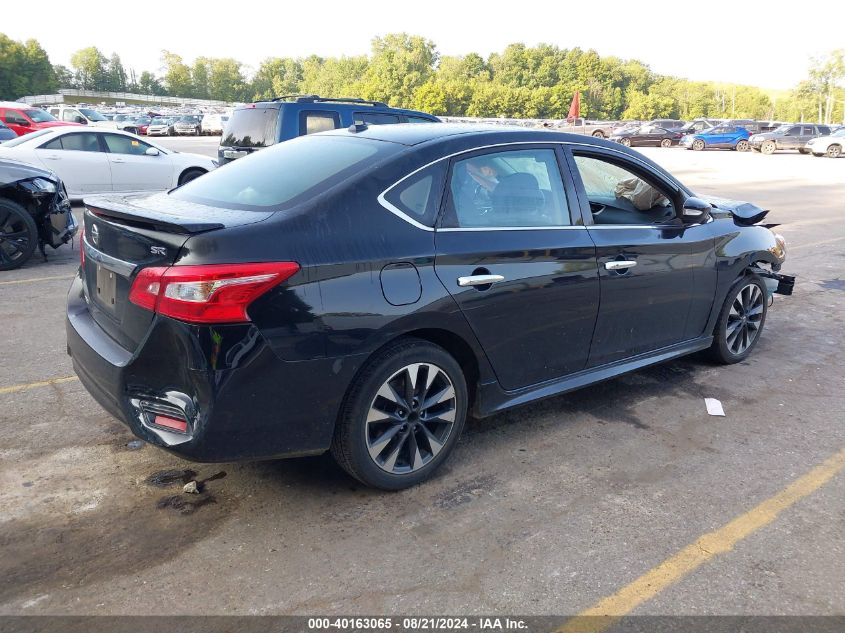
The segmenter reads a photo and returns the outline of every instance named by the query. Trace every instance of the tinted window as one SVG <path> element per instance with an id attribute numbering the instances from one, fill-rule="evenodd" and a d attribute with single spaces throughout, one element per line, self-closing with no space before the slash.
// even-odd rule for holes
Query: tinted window
<path id="1" fill-rule="evenodd" d="M 63 149 L 62 145 L 61 136 L 41 146 L 39 149 L 54 150 L 61 150 Z"/>
<path id="2" fill-rule="evenodd" d="M 221 141 L 221 146 L 236 147 L 263 147 L 275 144 L 277 140 L 277 133 L 279 110 L 275 108 L 243 108 L 235 111 L 227 124 L 226 135 Z"/>
<path id="3" fill-rule="evenodd" d="M 129 137 L 113 134 L 103 134 L 109 152 L 119 154 L 143 155 L 151 146 L 139 140 Z"/>
<path id="4" fill-rule="evenodd" d="M 38 109 L 28 109 L 23 111 L 32 121 L 40 123 L 45 122 L 51 122 L 57 120 L 51 114 L 44 110 Z"/>
<path id="5" fill-rule="evenodd" d="M 675 212 L 669 197 L 662 191 L 629 169 L 599 157 L 576 155 L 575 160 L 593 215 L 593 222 L 598 225 L 613 224 L 642 224 L 649 225 L 668 221 L 675 218 Z"/>
<path id="6" fill-rule="evenodd" d="M 385 195 L 385 200 L 390 204 L 415 220 L 428 226 L 433 226 L 437 213 L 445 177 L 447 161 L 441 161 L 410 176 L 393 187 Z"/>
<path id="7" fill-rule="evenodd" d="M 67 109 L 62 112 L 62 120 L 66 122 L 76 122 L 77 117 L 81 117 L 80 113 L 74 110 Z"/>
<path id="8" fill-rule="evenodd" d="M 5 110 L 5 119 L 7 123 L 16 124 L 24 124 L 28 122 L 27 119 L 17 112 L 12 110 Z"/>
<path id="9" fill-rule="evenodd" d="M 450 201 L 443 223 L 443 227 L 531 227 L 570 225 L 569 211 L 555 154 L 552 149 L 530 149 L 491 153 L 458 161 L 454 164 L 450 184 Z"/>
<path id="10" fill-rule="evenodd" d="M 337 112 L 318 111 L 302 111 L 300 114 L 300 134 L 312 134 L 339 128 L 339 116 Z"/>
<path id="11" fill-rule="evenodd" d="M 62 149 L 66 151 L 77 151 L 96 152 L 100 151 L 99 143 L 95 134 L 91 133 L 80 133 L 78 134 L 69 134 L 61 136 L 56 140 L 61 140 Z"/>
<path id="12" fill-rule="evenodd" d="M 358 112 L 354 114 L 354 122 L 357 124 L 371 124 L 375 125 L 386 124 L 396 124 L 400 123 L 400 117 L 397 115 L 373 112 Z"/>
<path id="13" fill-rule="evenodd" d="M 829 135 L 830 133 L 830 128 L 827 126 L 817 126 L 817 133 L 824 135 Z"/>
<path id="14" fill-rule="evenodd" d="M 407 116 L 406 118 L 408 123 L 428 123 L 435 122 L 431 119 L 415 116 Z"/>
<path id="15" fill-rule="evenodd" d="M 365 139 L 329 136 L 301 136 L 235 161 L 179 188 L 172 193 L 174 197 L 218 207 L 245 210 L 272 210 L 317 194 L 351 176 L 360 173 L 363 167 L 372 165 L 374 161 L 391 155 L 403 149 L 399 144 L 381 143 Z"/>
<path id="16" fill-rule="evenodd" d="M 789 128 L 786 132 L 787 135 L 800 135 L 801 133 L 801 127 L 799 126 L 796 126 Z"/>

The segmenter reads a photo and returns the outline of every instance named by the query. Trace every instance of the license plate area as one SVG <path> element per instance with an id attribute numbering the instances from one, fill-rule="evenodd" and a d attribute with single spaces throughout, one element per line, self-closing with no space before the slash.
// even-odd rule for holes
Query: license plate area
<path id="1" fill-rule="evenodd" d="M 98 264 L 96 274 L 96 279 L 95 296 L 99 304 L 111 311 L 114 312 L 116 308 L 116 292 L 117 274 L 114 272 Z"/>

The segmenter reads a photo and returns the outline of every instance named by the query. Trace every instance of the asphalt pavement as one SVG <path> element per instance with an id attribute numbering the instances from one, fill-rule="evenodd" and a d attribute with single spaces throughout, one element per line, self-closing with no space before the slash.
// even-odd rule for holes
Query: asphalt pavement
<path id="1" fill-rule="evenodd" d="M 725 368 L 693 356 L 636 372 L 606 383 L 478 421 L 471 420 L 454 454 L 434 480 L 404 492 L 384 493 L 360 487 L 326 456 L 249 464 L 192 464 L 135 441 L 125 428 L 100 409 L 75 378 L 65 351 L 64 297 L 77 265 L 79 249 L 64 247 L 13 272 L 0 273 L 0 359 L 0 614 L 456 614 L 493 613 L 573 615 L 613 597 L 629 612 L 641 614 L 844 614 L 845 606 L 845 473 L 823 466 L 845 449 L 845 217 L 845 159 L 655 149 L 643 151 L 699 192 L 749 200 L 772 209 L 767 221 L 777 223 L 789 246 L 785 272 L 798 275 L 794 297 L 776 297 L 759 344 L 747 362 Z M 217 138 L 157 139 L 168 148 L 215 155 Z M 180 494 L 185 469 L 207 480 L 206 493 L 195 499 Z M 677 554 L 701 542 L 698 563 L 679 568 Z M 721 399 L 726 417 L 710 417 L 703 398 Z M 765 506 L 797 481 L 802 494 Z M 655 587 L 639 579 L 657 567 L 663 580 Z M 734 524 L 747 527 L 742 533 L 721 530 Z"/>

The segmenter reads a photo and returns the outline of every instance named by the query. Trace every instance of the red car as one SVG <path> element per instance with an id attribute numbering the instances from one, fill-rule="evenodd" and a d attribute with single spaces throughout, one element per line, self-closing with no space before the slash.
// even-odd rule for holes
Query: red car
<path id="1" fill-rule="evenodd" d="M 18 102 L 0 102 L 0 119 L 19 136 L 38 130 L 70 125 L 79 126 L 81 124 L 60 121 L 44 110 Z"/>

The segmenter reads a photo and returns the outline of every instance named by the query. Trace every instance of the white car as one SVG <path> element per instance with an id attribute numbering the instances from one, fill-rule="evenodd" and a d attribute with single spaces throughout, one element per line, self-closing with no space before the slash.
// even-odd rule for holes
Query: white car
<path id="1" fill-rule="evenodd" d="M 203 134 L 212 135 L 222 135 L 224 129 L 229 117 L 227 114 L 210 113 L 205 115 L 204 116 L 201 122 L 201 129 Z"/>
<path id="2" fill-rule="evenodd" d="M 97 111 L 90 108 L 80 107 L 72 107 L 59 105 L 50 107 L 49 112 L 58 120 L 66 122 L 78 123 L 95 127 L 115 128 L 115 124 L 109 120 Z"/>
<path id="3" fill-rule="evenodd" d="M 58 127 L 34 132 L 9 141 L 0 146 L 0 158 L 10 158 L 54 171 L 65 184 L 70 198 L 74 200 L 93 193 L 169 190 L 216 168 L 217 162 L 208 157 L 195 154 L 174 152 L 127 132 L 105 130 L 81 129 L 77 127 Z"/>
<path id="4" fill-rule="evenodd" d="M 826 136 L 817 137 L 809 140 L 804 148 L 809 151 L 815 156 L 821 156 L 826 155 L 832 158 L 837 158 L 843 154 L 843 148 L 845 148 L 845 126 Z"/>

